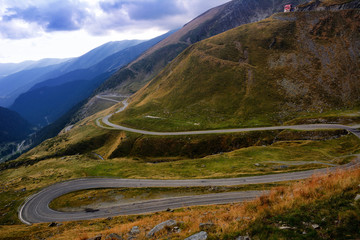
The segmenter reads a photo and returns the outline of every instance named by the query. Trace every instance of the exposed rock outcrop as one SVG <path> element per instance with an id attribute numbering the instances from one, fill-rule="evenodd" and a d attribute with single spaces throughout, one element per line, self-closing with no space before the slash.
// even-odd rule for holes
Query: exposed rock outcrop
<path id="1" fill-rule="evenodd" d="M 359 194 L 355 197 L 354 201 L 355 199 L 355 202 L 360 200 L 360 194 Z"/>
<path id="2" fill-rule="evenodd" d="M 173 220 L 170 220 L 163 222 L 155 226 L 147 235 L 148 238 L 152 237 L 157 233 L 162 230 L 166 227 L 171 227 L 176 225 L 177 223 L 177 221 Z"/>
<path id="3" fill-rule="evenodd" d="M 202 231 L 187 238 L 184 240 L 206 240 L 208 237 L 207 233 L 204 231 Z"/>
<path id="4" fill-rule="evenodd" d="M 295 11 L 300 11 L 298 12 L 305 11 L 333 11 L 349 9 L 356 9 L 360 8 L 360 0 L 356 0 L 349 2 L 337 4 L 326 4 L 326 1 L 315 0 L 310 3 L 298 6 L 299 7 L 295 7 Z"/>
<path id="5" fill-rule="evenodd" d="M 208 223 L 200 223 L 199 228 L 201 231 L 207 231 L 211 230 L 215 228 L 215 224 L 211 222 L 206 222 Z"/>
<path id="6" fill-rule="evenodd" d="M 112 233 L 108 235 L 105 239 L 106 240 L 123 240 L 123 238 L 119 235 L 115 233 Z"/>
<path id="7" fill-rule="evenodd" d="M 102 235 L 100 234 L 92 238 L 86 240 L 101 240 L 102 239 Z"/>
<path id="8" fill-rule="evenodd" d="M 129 234 L 132 235 L 138 235 L 140 232 L 140 230 L 138 226 L 134 226 L 130 231 Z"/>
<path id="9" fill-rule="evenodd" d="M 252 239 L 248 236 L 240 236 L 235 239 L 236 240 L 250 240 Z"/>

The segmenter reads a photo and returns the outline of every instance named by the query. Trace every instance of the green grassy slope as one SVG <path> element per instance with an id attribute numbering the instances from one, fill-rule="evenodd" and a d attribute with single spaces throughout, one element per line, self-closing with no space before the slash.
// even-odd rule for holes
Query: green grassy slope
<path id="1" fill-rule="evenodd" d="M 19 163 L 18 168 L 1 169 L 4 165 L 0 163 L 0 225 L 6 225 L 19 223 L 16 210 L 27 197 L 52 184 L 66 180 L 87 177 L 105 177 L 143 179 L 186 179 L 239 177 L 291 172 L 314 169 L 336 165 L 346 164 L 354 159 L 354 154 L 359 154 L 360 140 L 351 134 L 334 138 L 327 136 L 323 141 L 297 140 L 304 137 L 293 131 L 284 132 L 278 136 L 280 141 L 268 146 L 253 146 L 236 150 L 226 153 L 221 153 L 192 159 L 164 157 L 157 161 L 152 158 L 119 158 L 102 160 L 89 154 L 60 155 L 62 147 L 67 145 L 66 141 L 75 142 L 77 138 L 86 139 L 94 135 L 95 141 L 88 145 L 94 148 L 99 147 L 96 151 L 104 156 L 104 149 L 111 149 L 111 143 L 114 142 L 113 136 L 108 136 L 109 141 L 102 146 L 100 142 L 94 142 L 103 137 L 96 132 L 88 130 L 87 134 L 78 132 L 67 140 L 63 137 L 54 139 L 59 141 L 45 142 L 13 163 Z M 55 152 L 61 156 L 50 157 L 45 155 Z M 84 146 L 80 141 L 77 151 L 81 151 L 80 146 Z M 284 138 L 293 139 L 288 141 Z M 69 151 L 74 148 L 70 146 Z M 22 160 L 25 164 L 21 165 Z"/>
<path id="2" fill-rule="evenodd" d="M 160 212 L 153 214 L 130 216 L 122 216 L 105 219 L 97 219 L 89 221 L 65 222 L 55 227 L 48 227 L 49 223 L 37 224 L 30 226 L 15 224 L 10 225 L 12 219 L 8 219 L 8 224 L 0 227 L 0 239 L 79 239 L 88 239 L 102 233 L 102 240 L 111 233 L 116 233 L 126 239 L 130 230 L 133 226 L 139 226 L 141 233 L 136 239 L 148 239 L 145 234 L 159 223 L 172 219 L 182 222 L 180 233 L 166 229 L 157 235 L 155 239 L 184 239 L 200 231 L 199 223 L 214 222 L 214 227 L 208 231 L 209 239 L 236 239 L 240 236 L 248 235 L 253 239 L 356 239 L 360 238 L 359 227 L 360 201 L 355 201 L 356 196 L 359 195 L 360 172 L 358 168 L 352 171 L 342 171 L 321 176 L 315 176 L 307 180 L 294 183 L 289 186 L 284 186 L 273 189 L 269 195 L 263 196 L 254 201 L 243 204 L 233 204 L 185 208 L 167 212 Z M 21 203 L 21 199 L 35 191 L 30 187 L 25 191 L 14 191 L 14 187 L 22 180 L 18 178 L 6 182 L 6 186 L 10 191 L 2 193 L 4 197 L 0 199 L 7 199 L 1 204 L 14 209 L 14 205 Z M 16 209 L 9 213 L 1 211 L 2 220 L 10 215 L 16 216 Z M 137 189 L 131 191 L 136 193 L 148 191 L 150 189 Z M 23 180 L 31 183 L 37 180 L 32 177 Z M 94 194 L 79 196 L 94 199 Z"/>
<path id="3" fill-rule="evenodd" d="M 311 0 L 275 0 L 271 1 L 265 0 L 234 0 L 209 10 L 183 26 L 181 29 L 149 50 L 148 51 L 126 67 L 121 69 L 111 77 L 98 88 L 98 92 L 102 92 L 108 90 L 116 91 L 127 94 L 136 92 L 160 72 L 171 61 L 190 45 L 197 42 L 246 23 L 254 22 L 268 17 L 272 14 L 283 10 L 283 6 L 288 3 L 299 4 L 308 2 Z"/>
<path id="4" fill-rule="evenodd" d="M 357 78 L 360 76 L 359 45 L 360 35 L 357 30 L 360 25 L 359 10 L 348 10 L 336 12 L 318 12 L 277 14 L 270 18 L 257 23 L 248 24 L 193 45 L 186 50 L 170 64 L 154 80 L 132 97 L 130 105 L 127 110 L 113 117 L 112 121 L 126 125 L 154 130 L 181 130 L 282 124 L 287 121 L 302 117 L 338 115 L 358 117 L 360 83 Z"/>

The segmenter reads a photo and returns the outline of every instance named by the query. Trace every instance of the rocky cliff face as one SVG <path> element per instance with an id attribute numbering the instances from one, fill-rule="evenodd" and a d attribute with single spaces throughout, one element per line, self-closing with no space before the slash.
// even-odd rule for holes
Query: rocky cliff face
<path id="1" fill-rule="evenodd" d="M 294 11 L 300 11 L 298 12 L 307 11 L 333 11 L 349 9 L 355 9 L 360 8 L 360 0 L 338 0 L 334 1 L 324 0 L 316 0 L 309 3 L 297 6 Z"/>
<path id="2" fill-rule="evenodd" d="M 360 24 L 360 18 L 359 11 L 343 11 L 335 13 L 328 13 L 324 12 L 315 18 L 304 15 L 299 15 L 296 22 L 298 27 L 296 43 L 296 51 L 270 56 L 268 63 L 271 71 L 285 70 L 287 76 L 277 81 L 278 85 L 282 88 L 288 99 L 292 99 L 293 104 L 287 103 L 287 108 L 298 111 L 305 109 L 321 112 L 325 109 L 340 108 L 344 106 L 353 107 L 359 103 L 360 85 L 359 79 L 360 73 L 360 64 L 359 60 L 360 52 L 360 36 L 359 32 Z"/>
<path id="3" fill-rule="evenodd" d="M 292 0 L 288 1 L 284 0 L 234 0 L 222 6 L 220 6 L 218 12 L 213 17 L 202 23 L 199 27 L 195 29 L 190 31 L 181 38 L 181 40 L 190 43 L 194 43 L 212 36 L 226 31 L 244 24 L 249 23 L 256 22 L 264 19 L 277 12 L 282 12 L 284 5 L 290 3 L 296 6 L 297 5 L 302 3 L 309 2 L 309 0 Z M 195 21 L 203 16 L 201 16 L 194 20 Z M 207 13 L 203 14 L 207 16 Z"/>

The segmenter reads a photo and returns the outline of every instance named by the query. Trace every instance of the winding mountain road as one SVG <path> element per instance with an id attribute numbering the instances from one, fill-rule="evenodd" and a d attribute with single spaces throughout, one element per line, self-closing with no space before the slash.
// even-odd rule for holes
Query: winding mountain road
<path id="1" fill-rule="evenodd" d="M 360 167 L 360 156 L 356 155 L 357 159 L 349 164 L 337 167 L 307 171 L 239 178 L 219 179 L 170 180 L 151 180 L 129 179 L 114 179 L 96 178 L 80 179 L 63 182 L 52 185 L 29 197 L 21 207 L 19 211 L 19 217 L 22 222 L 26 224 L 39 223 L 44 222 L 85 220 L 97 218 L 103 218 L 113 216 L 148 213 L 165 210 L 169 208 L 177 208 L 198 205 L 219 204 L 248 201 L 257 197 L 265 193 L 264 191 L 251 191 L 235 192 L 211 194 L 159 199 L 127 204 L 120 204 L 114 207 L 99 209 L 93 212 L 61 212 L 50 209 L 49 206 L 50 202 L 56 198 L 68 193 L 81 190 L 103 188 L 115 188 L 126 187 L 130 188 L 149 187 L 180 187 L 203 186 L 232 186 L 250 184 L 271 183 L 285 181 L 305 179 L 317 173 L 324 173 L 340 169 L 348 169 Z M 322 124 L 250 128 L 198 131 L 174 132 L 157 132 L 147 131 L 124 127 L 111 123 L 109 120 L 113 113 L 96 121 L 97 125 L 103 128 L 115 130 L 120 130 L 150 135 L 163 135 L 170 136 L 241 132 L 253 131 L 276 130 L 290 129 L 299 130 L 328 129 L 345 129 L 360 138 L 360 133 L 356 128 L 342 125 Z M 129 105 L 125 99 L 121 108 L 116 113 L 123 111 Z M 102 126 L 101 122 L 108 126 Z"/>
<path id="2" fill-rule="evenodd" d="M 103 128 L 117 130 L 126 131 L 145 135 L 166 136 L 196 135 L 213 134 L 232 133 L 245 132 L 256 131 L 279 130 L 318 130 L 339 129 L 343 129 L 348 131 L 352 133 L 360 139 L 360 131 L 356 128 L 360 127 L 360 126 L 349 126 L 338 124 L 315 124 L 299 125 L 277 126 L 267 127 L 245 128 L 229 129 L 207 130 L 192 131 L 174 132 L 162 132 L 148 131 L 139 129 L 131 128 L 111 123 L 109 119 L 115 114 L 119 113 L 126 109 L 128 105 L 127 99 L 121 102 L 123 105 L 117 112 L 108 115 L 102 118 L 97 119 L 97 126 Z M 105 125 L 107 126 L 103 126 L 100 121 Z"/>
<path id="3" fill-rule="evenodd" d="M 38 193 L 30 197 L 21 208 L 19 212 L 19 217 L 22 222 L 27 224 L 58 221 L 60 222 L 65 221 L 85 220 L 97 218 L 103 218 L 112 216 L 140 214 L 162 211 L 171 208 L 177 208 L 198 205 L 221 204 L 248 201 L 266 193 L 266 191 L 251 191 L 220 193 L 160 199 L 124 204 L 120 204 L 114 207 L 99 209 L 94 212 L 88 212 L 84 211 L 78 212 L 61 212 L 50 209 L 49 206 L 50 202 L 56 198 L 68 193 L 81 190 L 105 188 L 118 188 L 125 187 L 129 188 L 162 187 L 184 187 L 207 186 L 235 186 L 249 184 L 271 183 L 285 181 L 305 179 L 315 174 L 324 173 L 340 169 L 346 169 L 359 167 L 360 163 L 358 159 L 349 164 L 339 167 L 298 172 L 248 177 L 223 179 L 205 179 L 183 180 L 153 180 L 131 179 L 116 179 L 90 178 L 73 180 L 59 183 L 49 186 Z"/>

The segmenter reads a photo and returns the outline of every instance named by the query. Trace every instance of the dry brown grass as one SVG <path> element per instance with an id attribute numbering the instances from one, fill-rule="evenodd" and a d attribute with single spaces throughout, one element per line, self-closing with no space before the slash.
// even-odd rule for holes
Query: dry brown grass
<path id="1" fill-rule="evenodd" d="M 327 199 L 333 195 L 341 192 L 345 189 L 358 185 L 360 181 L 360 169 L 347 171 L 339 171 L 323 175 L 315 175 L 307 180 L 298 182 L 289 187 L 280 187 L 274 188 L 267 196 L 263 196 L 252 202 L 246 205 L 244 209 L 246 213 L 257 217 L 269 211 L 278 214 L 284 213 L 287 210 L 295 207 L 301 204 L 309 204 L 317 200 Z"/>
<path id="2" fill-rule="evenodd" d="M 23 236 L 26 235 L 30 239 L 37 239 L 38 235 L 46 236 L 46 239 L 73 239 L 82 240 L 102 233 L 103 239 L 112 232 L 127 237 L 129 232 L 133 226 L 139 226 L 141 232 L 137 239 L 146 239 L 146 233 L 156 225 L 166 220 L 173 219 L 184 223 L 180 225 L 182 230 L 180 233 L 173 233 L 167 229 L 162 231 L 155 236 L 154 239 L 182 239 L 195 233 L 200 231 L 199 226 L 200 223 L 212 222 L 217 226 L 211 231 L 209 231 L 210 236 L 220 239 L 226 234 L 231 233 L 243 232 L 256 220 L 270 214 L 281 214 L 302 204 L 310 204 L 318 200 L 324 200 L 347 189 L 357 187 L 360 182 L 360 169 L 354 170 L 340 171 L 322 175 L 317 175 L 312 177 L 307 180 L 297 182 L 288 187 L 278 187 L 273 189 L 270 193 L 255 200 L 244 204 L 232 204 L 211 206 L 184 208 L 173 212 L 163 212 L 141 216 L 126 216 L 116 217 L 110 220 L 97 220 L 65 223 L 63 226 L 55 228 L 48 228 L 46 224 L 37 224 L 30 227 L 20 226 L 5 226 L 0 228 L 0 239 L 8 237 Z"/>

